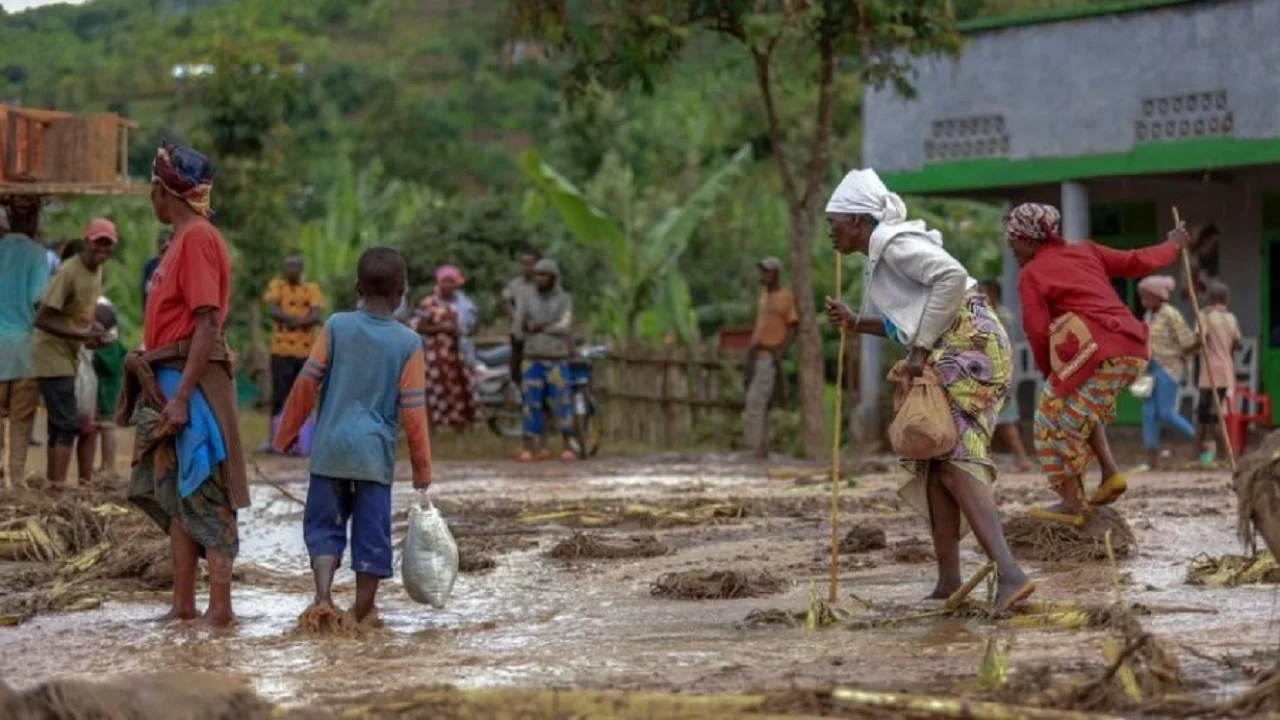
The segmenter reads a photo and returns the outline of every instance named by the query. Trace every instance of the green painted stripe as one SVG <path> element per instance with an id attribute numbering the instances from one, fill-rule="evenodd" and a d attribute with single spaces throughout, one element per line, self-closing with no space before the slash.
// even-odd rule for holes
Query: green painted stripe
<path id="1" fill-rule="evenodd" d="M 1085 156 L 1014 160 L 999 158 L 937 163 L 916 171 L 882 173 L 883 180 L 896 192 L 915 194 L 941 193 L 1046 184 L 1091 178 L 1209 170 L 1280 162 L 1280 139 L 1243 140 L 1214 138 L 1181 141 L 1144 143 L 1128 152 Z"/>
<path id="2" fill-rule="evenodd" d="M 963 33 L 969 34 L 1025 26 L 1069 21 L 1103 16 L 1146 11 L 1195 2 L 1202 2 L 1206 0 L 1113 0 L 1089 5 L 1065 7 L 1000 16 L 976 18 L 958 23 L 957 27 Z"/>

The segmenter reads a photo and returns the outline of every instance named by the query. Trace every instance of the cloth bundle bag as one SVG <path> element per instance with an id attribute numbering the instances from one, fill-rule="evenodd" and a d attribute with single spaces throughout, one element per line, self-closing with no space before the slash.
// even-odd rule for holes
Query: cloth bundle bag
<path id="1" fill-rule="evenodd" d="M 888 429 L 890 444 L 899 456 L 908 460 L 930 460 L 944 455 L 953 450 L 958 440 L 958 434 L 940 378 L 934 369 L 927 364 L 921 377 L 913 378 L 908 374 L 905 361 L 899 361 L 890 372 L 887 379 L 895 383 L 894 403 L 895 416 Z"/>

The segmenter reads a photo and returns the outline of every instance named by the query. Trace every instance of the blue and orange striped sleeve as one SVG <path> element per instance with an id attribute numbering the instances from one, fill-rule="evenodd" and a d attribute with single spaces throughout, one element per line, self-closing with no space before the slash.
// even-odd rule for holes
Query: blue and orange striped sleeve
<path id="1" fill-rule="evenodd" d="M 318 390 L 328 370 L 328 329 L 326 325 L 319 334 L 306 361 L 293 386 L 283 409 L 279 428 L 272 444 L 278 452 L 286 452 L 297 439 L 301 429 L 314 408 Z"/>
<path id="2" fill-rule="evenodd" d="M 425 359 L 423 351 L 420 347 L 413 354 L 403 368 L 398 384 L 399 394 L 400 422 L 405 431 L 413 473 L 414 486 L 420 488 L 426 487 L 431 482 L 431 455 L 426 408 L 425 385 Z"/>

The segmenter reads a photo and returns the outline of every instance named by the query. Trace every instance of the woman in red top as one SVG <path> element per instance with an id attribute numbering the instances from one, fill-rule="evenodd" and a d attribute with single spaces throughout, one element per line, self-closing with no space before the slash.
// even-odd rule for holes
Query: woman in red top
<path id="1" fill-rule="evenodd" d="M 1110 277 L 1139 278 L 1173 263 L 1189 238 L 1182 224 L 1169 233 L 1165 243 L 1133 251 L 1111 249 L 1088 241 L 1065 243 L 1060 234 L 1060 215 L 1056 207 L 1022 203 L 1005 216 L 1006 238 L 1020 267 L 1019 287 L 1024 329 L 1038 367 L 1047 379 L 1039 400 L 1034 425 L 1034 439 L 1039 462 L 1062 501 L 1051 510 L 1077 514 L 1086 506 L 1081 476 L 1095 454 L 1101 469 L 1100 485 L 1087 504 L 1104 505 L 1115 502 L 1128 487 L 1109 449 L 1104 426 L 1114 420 L 1116 396 L 1144 371 L 1148 359 L 1147 329 L 1121 301 L 1110 282 Z"/>
<path id="2" fill-rule="evenodd" d="M 150 281 L 144 326 L 145 353 L 132 353 L 126 361 L 127 387 L 135 388 L 118 410 L 118 420 L 126 419 L 136 428 L 137 446 L 129 493 L 130 500 L 147 512 L 170 537 L 174 576 L 173 604 L 167 619 L 186 620 L 197 617 L 195 586 L 199 557 L 207 559 L 209 570 L 209 602 L 204 620 L 218 627 L 234 621 L 231 598 L 232 567 L 239 547 L 236 511 L 249 505 L 243 451 L 239 438 L 231 357 L 222 332 L 229 308 L 230 264 L 226 244 L 209 220 L 213 167 L 205 156 L 191 149 L 165 144 L 154 159 L 151 198 L 157 220 L 174 228 L 173 238 Z"/>

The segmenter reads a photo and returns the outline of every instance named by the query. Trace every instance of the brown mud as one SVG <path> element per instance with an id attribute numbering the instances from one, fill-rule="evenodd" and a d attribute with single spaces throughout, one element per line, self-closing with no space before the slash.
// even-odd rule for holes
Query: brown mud
<path id="1" fill-rule="evenodd" d="M 1131 716 L 1114 698 L 1126 693 L 1100 649 L 1109 637 L 1121 653 L 1130 647 L 1116 597 L 1117 573 L 1096 549 L 1064 559 L 1024 561 L 1039 587 L 1031 605 L 1010 617 L 990 618 L 987 587 L 979 585 L 962 608 L 947 611 L 921 600 L 935 585 L 934 563 L 922 554 L 908 558 L 903 548 L 929 549 L 927 523 L 896 501 L 894 475 L 862 475 L 840 494 L 839 537 L 858 527 L 884 528 L 885 547 L 841 556 L 837 602 L 827 605 L 828 496 L 825 487 L 772 476 L 764 467 L 719 457 L 674 457 L 573 465 L 440 464 L 432 494 L 457 537 L 465 567 L 486 568 L 460 575 L 446 609 L 437 611 L 410 601 L 396 577 L 383 584 L 378 603 L 384 629 L 356 637 L 292 632 L 313 596 L 297 498 L 304 495 L 305 462 L 280 459 L 261 462 L 280 488 L 255 483 L 252 507 L 241 513 L 241 551 L 234 594 L 239 623 L 231 633 L 148 622 L 165 609 L 167 579 L 117 578 L 128 590 L 95 584 L 92 609 L 56 604 L 23 614 L 23 624 L 0 629 L 0 676 L 21 696 L 85 677 L 113 681 L 162 671 L 243 676 L 259 697 L 270 703 L 331 709 L 371 717 L 420 717 L 424 706 L 443 717 L 550 717 L 708 717 L 813 716 L 908 717 L 908 713 L 853 706 L 831 689 L 855 682 L 862 688 L 1027 703 L 1031 695 L 1001 697 L 999 687 L 1045 688 L 1061 679 L 1078 689 L 1094 681 L 1102 697 L 1043 698 L 1046 707 L 1095 702 L 1102 712 Z M 1165 696 L 1125 706 L 1169 715 L 1179 694 L 1218 711 L 1244 697 L 1235 714 L 1274 707 L 1280 626 L 1274 625 L 1274 591 L 1248 583 L 1236 587 L 1186 584 L 1191 558 L 1238 553 L 1235 504 L 1225 472 L 1133 474 L 1130 495 L 1115 506 L 1130 523 L 1133 540 L 1126 555 L 1114 530 L 1124 608 L 1139 606 L 1141 627 L 1177 665 L 1184 687 L 1144 684 L 1161 664 L 1140 644 L 1125 659 L 1140 687 Z M 0 562 L 0 601 L 54 584 L 65 559 L 97 546 L 103 536 L 68 534 L 63 560 L 27 556 Z M 654 578 L 733 573 L 730 589 L 768 575 L 776 592 L 758 597 L 681 602 L 651 594 Z M 671 553 L 603 562 L 565 562 L 549 553 L 581 531 L 603 545 L 627 547 L 633 534 L 651 535 Z M 1040 476 L 1002 474 L 997 487 L 1008 520 L 1052 499 Z M 991 639 L 1001 639 L 997 690 L 975 690 Z M 354 600 L 354 575 L 346 565 L 337 576 L 334 599 L 344 608 Z M 986 562 L 970 535 L 961 546 L 966 578 Z M 409 493 L 396 486 L 397 539 L 401 538 Z M 164 544 L 161 533 L 139 515 L 139 540 Z M 513 687 L 573 688 L 582 692 L 508 691 Z M 1 515 L 6 521 L 82 510 Z M 665 693 L 704 703 L 678 707 Z M 709 596 L 735 595 L 712 582 Z M 129 509 L 121 494 L 103 499 Z M 104 531 L 107 538 L 130 527 L 122 524 Z"/>

